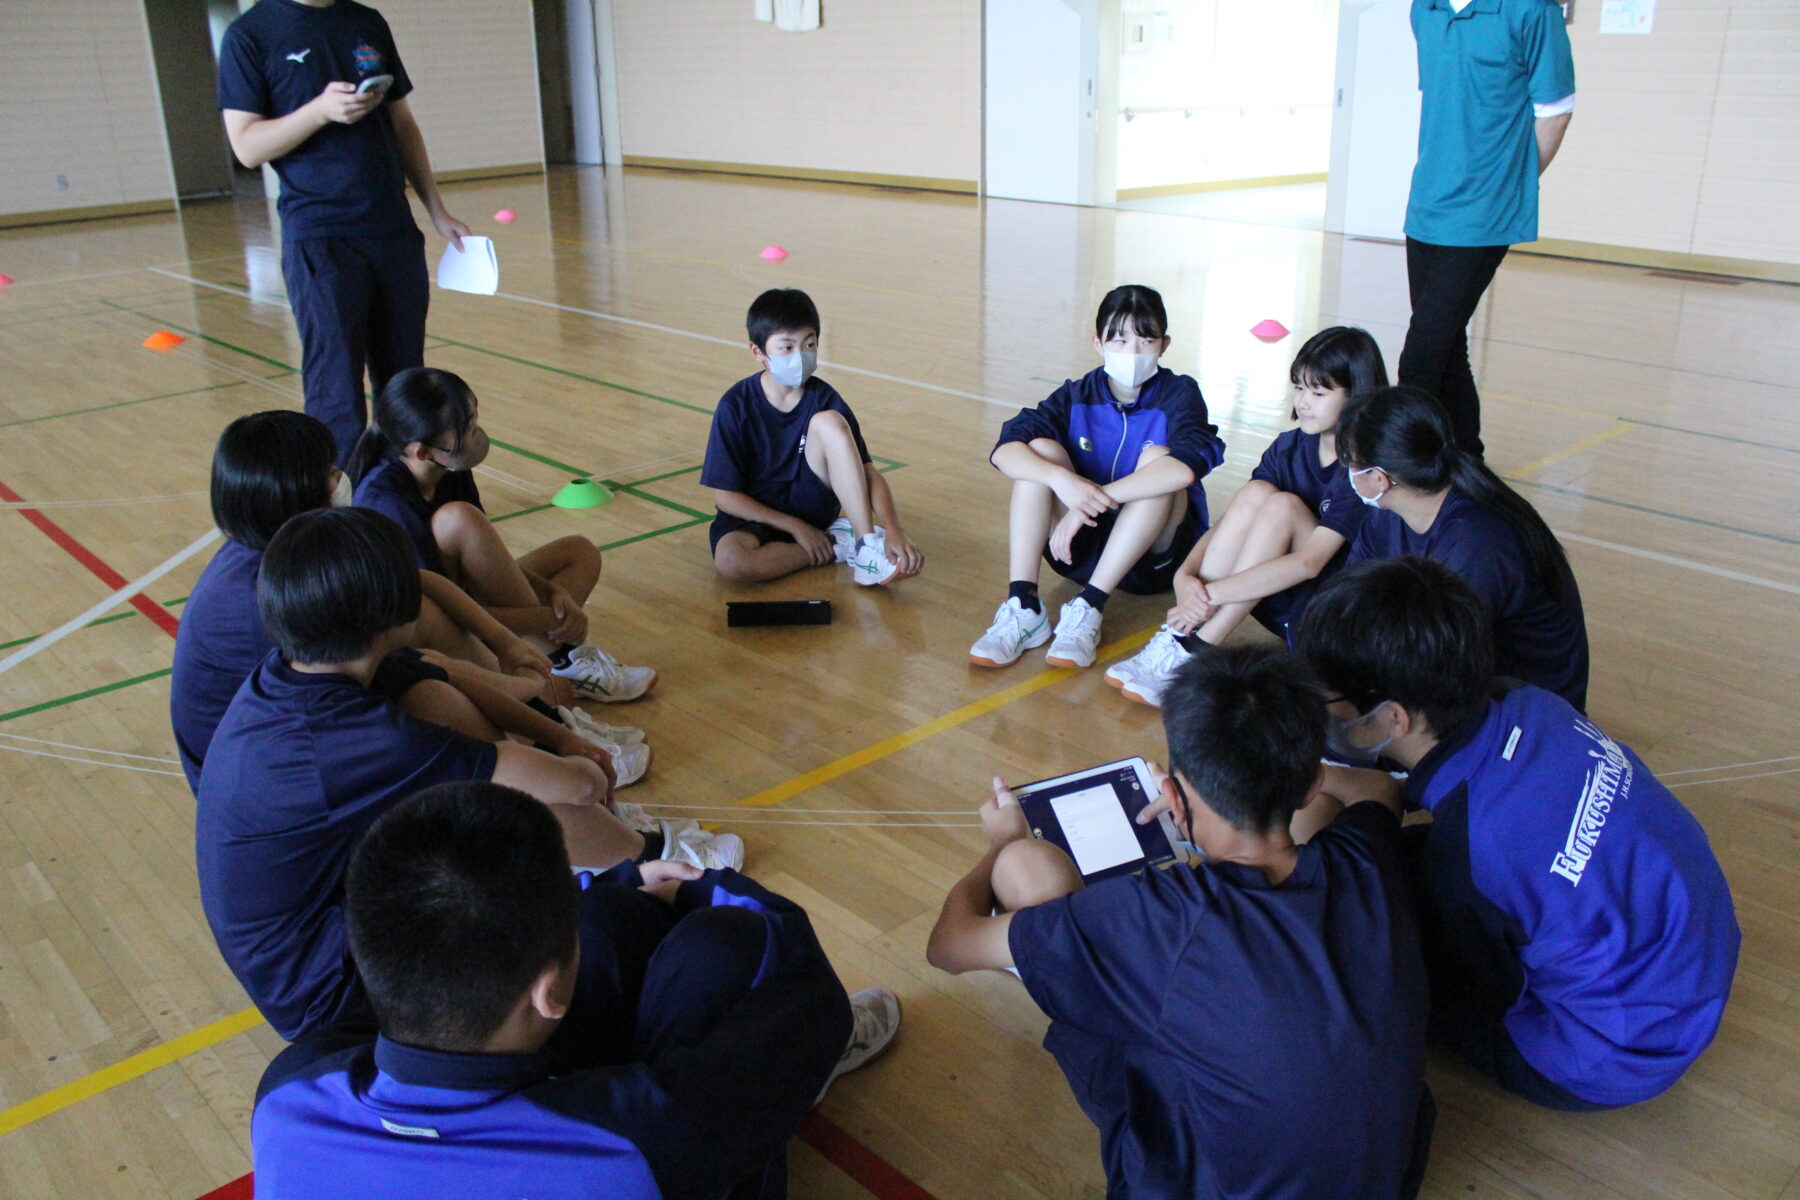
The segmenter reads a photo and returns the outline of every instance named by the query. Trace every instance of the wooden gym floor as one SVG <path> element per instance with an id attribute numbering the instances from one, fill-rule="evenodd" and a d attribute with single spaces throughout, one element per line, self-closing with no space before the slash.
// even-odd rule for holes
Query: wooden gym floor
<path id="1" fill-rule="evenodd" d="M 1230 449 L 1208 489 L 1218 512 L 1286 419 L 1286 365 L 1303 336 L 1330 322 L 1367 325 L 1396 356 L 1407 314 L 1401 249 L 1314 233 L 1171 216 L 714 176 L 583 170 L 449 188 L 452 209 L 499 243 L 503 296 L 434 295 L 427 360 L 470 378 L 496 445 L 481 486 L 517 548 L 576 531 L 606 547 L 606 571 L 591 610 L 601 643 L 663 671 L 660 690 L 628 712 L 657 747 L 656 769 L 627 798 L 691 810 L 746 836 L 750 872 L 808 907 L 849 988 L 885 983 L 903 996 L 907 1023 L 888 1057 L 836 1085 L 794 1156 L 795 1196 L 1075 1197 L 1102 1193 L 1096 1138 L 1039 1043 L 1046 1022 L 1013 978 L 995 973 L 952 980 L 926 966 L 922 949 L 942 895 L 978 853 L 971 815 L 993 773 L 1024 780 L 1162 746 L 1154 712 L 1125 704 L 1092 672 L 970 669 L 964 654 L 1003 594 L 1005 485 L 984 459 L 1003 417 L 1091 366 L 1091 311 L 1121 281 L 1161 288 L 1174 321 L 1170 365 L 1197 375 Z M 1745 942 L 1734 996 L 1715 1046 L 1671 1093 L 1629 1111 L 1577 1117 L 1530 1109 L 1438 1055 L 1430 1070 L 1442 1111 L 1426 1193 L 1433 1197 L 1800 1198 L 1800 721 L 1800 388 L 1800 289 L 1513 255 L 1473 328 L 1492 461 L 1564 536 L 1588 605 L 1595 718 L 1673 784 L 1706 826 L 1733 885 Z M 195 895 L 191 799 L 175 767 L 166 713 L 173 624 L 204 553 L 0 679 L 0 889 L 0 1195 L 25 1198 L 242 1196 L 254 1085 L 279 1045 L 216 956 Z M 0 296 L 0 655 L 62 625 L 206 532 L 208 457 L 219 429 L 236 414 L 299 403 L 298 355 L 265 206 L 221 200 L 173 215 L 0 233 L 0 268 L 18 281 Z M 755 292 L 780 283 L 808 288 L 824 313 L 823 374 L 846 395 L 888 471 L 927 572 L 900 587 L 870 592 L 822 569 L 762 589 L 765 597 L 830 597 L 838 619 L 829 629 L 727 631 L 703 528 L 712 506 L 696 481 L 712 404 L 750 368 L 740 317 Z M 1158 624 L 1159 603 L 1122 595 L 1107 612 L 1108 654 L 1129 652 Z M 576 513 L 546 507 L 552 491 L 577 472 L 618 484 L 610 506 Z M 1296 332 L 1270 346 L 1247 331 L 1268 316 Z M 187 338 L 165 355 L 139 348 L 158 329 Z M 792 252 L 779 266 L 755 257 L 770 242 Z"/>

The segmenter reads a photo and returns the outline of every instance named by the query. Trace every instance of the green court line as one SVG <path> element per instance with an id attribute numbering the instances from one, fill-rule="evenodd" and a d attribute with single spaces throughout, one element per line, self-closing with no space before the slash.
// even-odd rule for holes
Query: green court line
<path id="1" fill-rule="evenodd" d="M 490 518 L 491 523 L 497 523 L 518 517 L 532 514 L 553 507 L 549 502 L 516 510 Z"/>
<path id="2" fill-rule="evenodd" d="M 598 549 L 603 552 L 689 528 L 709 522 L 712 518 L 703 516 L 628 537 L 599 546 Z"/>
<path id="3" fill-rule="evenodd" d="M 700 471 L 703 463 L 692 466 L 646 478 L 635 481 L 632 486 L 637 487 Z"/>
<path id="4" fill-rule="evenodd" d="M 81 628 L 85 629 L 128 619 L 141 615 L 133 610 L 95 619 Z M 36 634 L 6 642 L 0 643 L 0 650 L 8 649 L 31 642 L 41 635 Z M 189 597 L 184 596 L 174 600 L 161 603 L 165 609 L 177 607 L 185 603 Z"/>
<path id="5" fill-rule="evenodd" d="M 633 485 L 620 483 L 612 480 L 603 480 L 607 487 L 685 514 L 690 517 L 710 521 L 712 515 L 655 495 L 640 489 Z"/>
<path id="6" fill-rule="evenodd" d="M 1582 500 L 1620 508 L 1764 540 L 1790 545 L 1800 545 L 1800 539 L 1790 538 L 1782 535 L 1747 529 L 1705 519 L 1670 512 L 1628 502 L 1601 497 L 1578 491 L 1528 480 L 1508 478 L 1507 482 L 1513 486 L 1534 488 Z"/>
<path id="7" fill-rule="evenodd" d="M 199 330 L 179 324 L 143 311 L 102 299 L 102 303 L 115 310 L 125 312 L 201 339 L 209 343 L 281 369 L 282 373 L 294 373 L 296 368 L 278 360 L 237 345 Z"/>
<path id="8" fill-rule="evenodd" d="M 445 337 L 445 342 L 449 345 L 589 383 L 710 416 L 714 410 L 615 383 L 589 375 Z"/>
<path id="9" fill-rule="evenodd" d="M 587 479 L 593 478 L 593 473 L 508 442 L 489 437 L 491 444 L 513 453 L 552 467 L 569 475 Z"/>
<path id="10" fill-rule="evenodd" d="M 1724 441 L 1742 445 L 1788 453 L 1800 453 L 1800 448 L 1751 440 L 1712 432 L 1692 429 L 1626 417 L 1618 417 L 1619 421 L 1629 424 L 1705 438 Z"/>
<path id="11" fill-rule="evenodd" d="M 24 707 L 0 715 L 0 723 L 132 686 L 172 674 L 172 668 L 165 668 L 120 681 L 103 685 L 70 695 Z"/>
<path id="12" fill-rule="evenodd" d="M 148 397 L 116 402 L 41 416 L 0 421 L 0 428 L 9 427 L 90 414 L 154 401 L 187 396 L 244 385 L 241 379 L 228 382 Z"/>

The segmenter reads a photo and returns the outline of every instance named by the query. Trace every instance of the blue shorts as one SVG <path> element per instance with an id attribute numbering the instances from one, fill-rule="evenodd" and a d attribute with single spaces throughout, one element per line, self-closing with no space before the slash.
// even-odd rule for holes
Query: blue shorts
<path id="1" fill-rule="evenodd" d="M 1160 551 L 1152 547 L 1127 572 L 1118 585 L 1120 590 L 1137 595 L 1153 595 L 1171 590 L 1174 573 L 1203 533 L 1200 516 L 1191 502 L 1168 547 Z M 1094 526 L 1083 526 L 1071 540 L 1071 563 L 1060 562 L 1045 546 L 1042 557 L 1056 573 L 1075 582 L 1086 584 L 1098 563 L 1118 515 L 1117 509 L 1100 514 Z"/>
<path id="2" fill-rule="evenodd" d="M 765 490 L 752 498 L 779 511 L 799 518 L 823 531 L 841 514 L 841 505 L 835 494 L 809 467 L 802 463 L 795 479 L 786 485 Z M 714 554 L 721 538 L 729 533 L 742 530 L 755 535 L 760 545 L 775 542 L 794 542 L 794 538 L 785 531 L 764 523 L 737 517 L 723 512 L 717 512 L 710 528 L 710 542 Z"/>

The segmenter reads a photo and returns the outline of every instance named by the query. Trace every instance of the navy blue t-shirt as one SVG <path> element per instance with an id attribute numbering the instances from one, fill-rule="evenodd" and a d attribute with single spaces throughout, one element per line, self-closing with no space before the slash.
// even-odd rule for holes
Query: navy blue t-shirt
<path id="1" fill-rule="evenodd" d="M 1345 539 L 1345 546 L 1333 563 L 1337 565 L 1357 536 L 1370 508 L 1359 500 L 1351 485 L 1347 469 L 1340 458 L 1327 467 L 1320 464 L 1320 436 L 1295 429 L 1283 433 L 1268 447 L 1251 475 L 1251 479 L 1264 481 L 1305 501 L 1317 517 L 1320 526 L 1338 534 Z"/>
<path id="2" fill-rule="evenodd" d="M 565 1056 L 460 1054 L 424 1049 L 368 1036 L 323 1033 L 292 1045 L 270 1064 L 259 1088 L 252 1129 L 258 1200 L 416 1200 L 495 1200 L 500 1197 L 607 1197 L 613 1200 L 704 1200 L 776 1193 L 733 1188 L 782 1149 L 813 1103 L 850 1035 L 851 1017 L 844 991 L 801 909 L 733 871 L 713 871 L 680 887 L 673 916 L 683 919 L 700 907 L 728 906 L 755 914 L 766 931 L 762 966 L 750 988 L 722 1013 L 647 1011 L 636 1018 L 640 1054 L 572 1070 Z M 707 962 L 652 960 L 650 971 L 695 978 L 703 991 Z M 646 932 L 659 942 L 674 922 L 651 914 Z M 637 1012 L 636 986 L 622 1007 Z M 627 1017 L 626 1045 L 635 1040 Z"/>
<path id="3" fill-rule="evenodd" d="M 182 767 L 192 790 L 198 791 L 201 770 L 214 731 L 242 683 L 275 646 L 263 626 L 257 606 L 256 589 L 262 552 L 227 538 L 200 576 L 184 606 L 177 633 L 170 698 L 171 720 Z"/>
<path id="4" fill-rule="evenodd" d="M 795 407 L 785 414 L 768 401 L 758 373 L 733 385 L 720 399 L 714 415 L 700 478 L 703 487 L 738 492 L 779 511 L 789 512 L 787 500 L 807 468 L 803 451 L 809 422 L 822 411 L 839 413 L 850 427 L 863 463 L 871 459 L 854 413 L 833 387 L 815 375 L 809 378 Z M 807 519 L 819 514 L 789 513 Z"/>
<path id="5" fill-rule="evenodd" d="M 1292 874 L 1277 887 L 1257 870 L 1227 862 L 1110 880 L 1013 916 L 1010 949 L 1028 991 L 1053 1022 L 1045 1039 L 1082 1107 L 1100 1130 L 1110 1195 L 1303 1199 L 1394 1196 L 1414 1157 L 1415 1122 L 1422 1099 L 1427 997 L 1423 964 L 1403 868 L 1399 820 L 1379 803 L 1354 805 L 1302 847 Z"/>
<path id="6" fill-rule="evenodd" d="M 413 475 L 397 458 L 383 459 L 365 474 L 354 489 L 353 504 L 382 513 L 399 525 L 413 544 L 418 567 L 440 574 L 444 573 L 442 558 L 430 526 L 433 515 L 446 504 L 459 500 L 482 508 L 478 487 L 471 471 L 448 471 L 440 478 L 430 501 L 424 497 Z"/>
<path id="7" fill-rule="evenodd" d="M 1131 406 L 1118 404 L 1102 366 L 1079 379 L 1066 381 L 1039 405 L 1022 410 L 1003 425 L 995 446 L 1044 438 L 1059 442 L 1069 454 L 1075 472 L 1103 486 L 1136 471 L 1138 457 L 1150 446 L 1167 446 L 1172 457 L 1191 468 L 1195 481 L 1188 487 L 1188 498 L 1201 530 L 1208 528 L 1209 516 L 1202 478 L 1221 463 L 1225 444 L 1208 418 L 1207 408 L 1196 380 L 1162 366 L 1142 387 Z"/>
<path id="8" fill-rule="evenodd" d="M 1589 673 L 1589 648 L 1582 605 L 1574 578 L 1566 562 L 1558 564 L 1570 601 L 1560 604 L 1533 571 L 1519 536 L 1505 517 L 1487 510 L 1452 488 L 1428 531 L 1417 533 L 1399 516 L 1388 510 L 1370 510 L 1350 553 L 1349 562 L 1414 555 L 1437 561 L 1462 578 L 1478 595 L 1493 622 L 1498 674 L 1553 691 L 1578 709 L 1585 710 Z"/>
<path id="9" fill-rule="evenodd" d="M 385 21 L 377 11 L 351 0 L 337 0 L 323 8 L 290 0 L 261 0 L 229 26 L 219 49 L 217 107 L 279 119 L 311 102 L 332 82 L 356 83 L 375 75 L 395 76 L 383 103 L 354 125 L 330 123 L 272 164 L 281 181 L 278 209 L 286 243 L 308 238 L 389 236 L 417 229 L 405 195 L 405 180 L 387 102 L 403 100 L 413 89 Z"/>
<path id="10" fill-rule="evenodd" d="M 214 733 L 200 778 L 196 816 L 196 855 L 202 905 L 222 956 L 250 997 L 277 1032 L 290 1040 L 357 1010 L 362 998 L 349 955 L 341 908 L 344 873 L 359 837 L 389 808 L 417 791 L 440 783 L 491 779 L 497 754 L 495 745 L 413 718 L 344 675 L 296 672 L 273 650 L 244 681 Z"/>
<path id="11" fill-rule="evenodd" d="M 1729 993 L 1741 941 L 1729 889 L 1702 827 L 1632 751 L 1616 743 L 1559 697 L 1539 688 L 1518 686 L 1438 744 L 1412 771 L 1405 786 L 1408 802 L 1432 811 L 1433 821 L 1418 868 L 1433 972 L 1451 980 L 1494 979 L 1502 995 L 1471 999 L 1471 1007 L 1504 1007 L 1504 1028 L 1528 1063 L 1559 1087 L 1592 1103 L 1618 1105 L 1640 1102 L 1668 1088 L 1712 1041 Z"/>

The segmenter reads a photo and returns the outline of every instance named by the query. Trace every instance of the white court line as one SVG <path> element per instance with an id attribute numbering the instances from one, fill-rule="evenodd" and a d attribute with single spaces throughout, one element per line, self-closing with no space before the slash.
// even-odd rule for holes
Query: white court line
<path id="1" fill-rule="evenodd" d="M 1735 581 L 1768 588 L 1795 595 L 1800 595 L 1800 586 L 1734 571 L 1641 548 L 1562 531 L 1553 531 L 1558 538 L 1606 549 Z"/>
<path id="2" fill-rule="evenodd" d="M 1746 767 L 1761 766 L 1796 761 L 1800 761 L 1800 755 L 1768 759 L 1749 761 L 1704 768 L 1697 768 L 1671 772 L 1658 772 L 1658 778 L 1663 779 L 1698 774 L 1707 774 L 1717 771 L 1731 770 Z"/>
<path id="3" fill-rule="evenodd" d="M 184 773 L 179 771 L 166 771 L 153 768 L 134 766 L 129 764 L 88 759 L 29 749 L 23 747 L 0 744 L 0 751 L 7 751 L 48 758 L 69 762 L 128 770 L 142 773 L 146 773 L 184 778 Z"/>
<path id="4" fill-rule="evenodd" d="M 65 749 L 137 759 L 174 765 L 178 765 L 178 760 L 170 758 L 113 751 L 106 749 L 65 743 L 7 733 L 0 733 L 0 738 Z M 0 746 L 0 750 L 11 747 Z"/>
<path id="5" fill-rule="evenodd" d="M 1686 787 L 1703 786 L 1776 776 L 1800 773 L 1800 767 L 1781 770 L 1755 773 L 1749 775 L 1733 776 L 1715 779 L 1689 780 L 1667 786 L 1672 789 Z"/>
<path id="6" fill-rule="evenodd" d="M 214 527 L 145 575 L 113 593 L 86 611 L 16 650 L 0 662 L 0 674 L 50 647 L 114 607 L 133 598 L 181 564 L 222 536 L 219 530 Z"/>
<path id="7" fill-rule="evenodd" d="M 171 274 L 161 266 L 129 268 L 44 279 L 15 280 L 8 289 L 44 286 L 147 272 Z M 242 255 L 227 255 L 196 260 L 187 260 L 183 265 L 194 265 L 216 261 L 241 260 Z"/>

